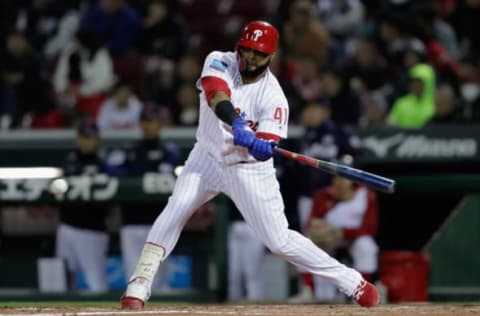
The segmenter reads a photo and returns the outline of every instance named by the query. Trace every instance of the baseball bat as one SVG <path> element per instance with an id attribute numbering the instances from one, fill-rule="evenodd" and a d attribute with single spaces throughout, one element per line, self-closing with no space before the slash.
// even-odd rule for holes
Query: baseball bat
<path id="1" fill-rule="evenodd" d="M 275 147 L 275 151 L 287 158 L 297 161 L 304 164 L 321 170 L 332 175 L 337 175 L 348 179 L 359 184 L 361 184 L 371 189 L 387 193 L 393 193 L 395 190 L 395 182 L 394 180 L 361 170 L 344 165 L 327 161 L 315 159 L 311 157 L 300 154 L 277 147 Z"/>

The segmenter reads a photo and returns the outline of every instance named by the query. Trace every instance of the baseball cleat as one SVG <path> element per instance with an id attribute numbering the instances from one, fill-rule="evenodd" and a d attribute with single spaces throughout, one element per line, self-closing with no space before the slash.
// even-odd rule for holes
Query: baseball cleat
<path id="1" fill-rule="evenodd" d="M 380 302 L 380 297 L 378 292 L 375 286 L 369 282 L 362 280 L 355 291 L 353 295 L 354 300 L 360 305 L 364 307 L 372 307 L 378 305 Z"/>
<path id="2" fill-rule="evenodd" d="M 137 298 L 129 297 L 122 296 L 120 302 L 121 300 L 121 308 L 125 310 L 139 310 L 143 309 L 144 305 L 144 302 L 141 300 Z"/>
<path id="3" fill-rule="evenodd" d="M 137 278 L 130 281 L 124 294 L 120 300 L 122 309 L 129 309 L 138 310 L 143 308 L 150 295 L 149 291 L 149 287 L 146 280 L 142 278 Z"/>

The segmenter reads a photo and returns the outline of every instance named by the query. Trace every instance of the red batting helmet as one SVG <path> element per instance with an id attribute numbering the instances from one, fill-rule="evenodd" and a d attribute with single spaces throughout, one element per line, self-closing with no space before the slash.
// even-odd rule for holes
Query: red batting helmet
<path id="1" fill-rule="evenodd" d="M 279 38 L 279 34 L 276 28 L 270 24 L 266 22 L 262 21 L 252 21 L 245 27 L 241 37 L 237 44 L 237 46 L 247 47 L 265 53 L 269 54 L 274 53 L 277 49 L 278 42 Z"/>

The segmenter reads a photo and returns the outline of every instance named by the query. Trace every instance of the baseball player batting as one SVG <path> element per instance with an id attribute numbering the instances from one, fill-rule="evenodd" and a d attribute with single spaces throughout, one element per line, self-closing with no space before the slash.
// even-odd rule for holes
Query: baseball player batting
<path id="1" fill-rule="evenodd" d="M 290 230 L 284 212 L 284 204 L 281 196 L 272 158 L 276 144 L 287 135 L 289 109 L 286 98 L 276 78 L 269 69 L 269 65 L 276 51 L 279 39 L 278 31 L 271 25 L 262 21 L 253 21 L 246 26 L 234 52 L 213 51 L 206 57 L 201 75 L 196 85 L 200 90 L 200 115 L 195 144 L 177 181 L 173 192 L 166 206 L 157 218 L 150 231 L 134 272 L 130 277 L 127 288 L 121 299 L 121 306 L 125 309 L 142 309 L 149 298 L 152 282 L 161 262 L 171 253 L 178 240 L 184 225 L 197 208 L 220 193 L 226 194 L 234 203 L 256 235 L 271 251 L 293 264 L 332 283 L 362 306 L 369 307 L 379 304 L 379 296 L 376 287 L 363 279 L 359 272 L 340 263 L 318 247 L 310 240 L 297 232 Z"/>

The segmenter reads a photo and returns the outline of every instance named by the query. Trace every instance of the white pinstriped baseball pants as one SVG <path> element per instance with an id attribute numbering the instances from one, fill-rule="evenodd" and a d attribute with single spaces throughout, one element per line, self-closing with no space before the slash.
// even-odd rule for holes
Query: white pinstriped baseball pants
<path id="1" fill-rule="evenodd" d="M 351 296 L 362 279 L 361 275 L 356 271 L 343 265 L 316 246 L 307 238 L 295 231 L 289 229 L 284 212 L 284 206 L 272 161 L 238 164 L 226 166 L 219 163 L 206 151 L 196 143 L 188 158 L 185 166 L 177 180 L 174 190 L 165 208 L 157 218 L 146 240 L 162 246 L 166 250 L 165 257 L 171 253 L 187 220 L 200 206 L 222 192 L 229 196 L 242 214 L 245 220 L 255 232 L 257 237 L 274 253 L 302 269 L 319 276 L 335 285 L 345 294 Z"/>

